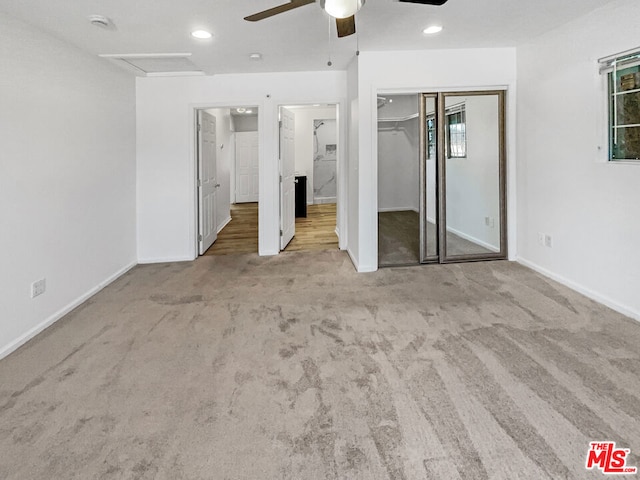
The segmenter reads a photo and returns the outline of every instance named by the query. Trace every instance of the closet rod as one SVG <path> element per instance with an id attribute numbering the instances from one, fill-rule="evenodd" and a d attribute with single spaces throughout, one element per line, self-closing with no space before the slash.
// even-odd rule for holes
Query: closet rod
<path id="1" fill-rule="evenodd" d="M 406 121 L 412 119 L 418 118 L 420 114 L 416 113 L 403 117 L 396 117 L 378 118 L 378 122 L 399 122 Z"/>

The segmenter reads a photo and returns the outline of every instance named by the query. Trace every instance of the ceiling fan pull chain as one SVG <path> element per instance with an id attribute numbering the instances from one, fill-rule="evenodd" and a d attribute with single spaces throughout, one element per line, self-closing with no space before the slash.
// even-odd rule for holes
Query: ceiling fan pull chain
<path id="1" fill-rule="evenodd" d="M 332 19 L 333 18 L 329 17 L 328 22 L 328 58 L 327 66 L 331 67 L 332 66 L 331 53 L 331 29 Z"/>

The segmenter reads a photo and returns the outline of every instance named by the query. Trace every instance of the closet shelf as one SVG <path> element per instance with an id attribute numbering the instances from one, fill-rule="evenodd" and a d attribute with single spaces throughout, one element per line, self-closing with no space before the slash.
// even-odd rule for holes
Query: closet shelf
<path id="1" fill-rule="evenodd" d="M 406 121 L 420 117 L 418 113 L 417 113 L 402 117 L 396 117 L 378 118 L 378 123 L 385 122 L 401 122 Z"/>

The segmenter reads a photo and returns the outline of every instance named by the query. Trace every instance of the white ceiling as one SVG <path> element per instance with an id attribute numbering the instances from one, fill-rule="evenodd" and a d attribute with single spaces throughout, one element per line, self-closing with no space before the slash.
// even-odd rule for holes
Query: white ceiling
<path id="1" fill-rule="evenodd" d="M 36 26 L 93 54 L 192 53 L 191 61 L 206 74 L 345 69 L 357 49 L 356 35 L 340 39 L 336 39 L 334 22 L 320 9 L 318 2 L 255 23 L 244 21 L 242 17 L 287 2 L 281 0 L 0 0 L 0 10 Z M 398 2 L 394 0 L 368 0 L 356 17 L 360 50 L 386 50 L 494 47 L 515 46 L 597 8 L 613 0 L 452 0 L 440 7 Z M 115 24 L 115 29 L 104 29 L 90 25 L 86 17 L 93 14 L 108 16 Z M 191 38 L 190 32 L 196 29 L 206 29 L 214 34 L 213 39 L 204 41 Z M 425 36 L 421 31 L 433 22 L 444 25 L 444 31 L 434 36 Z M 263 53 L 263 59 L 259 61 L 249 60 L 248 55 L 253 52 Z M 333 67 L 326 65 L 330 53 Z M 332 29 L 329 43 L 328 27 Z"/>

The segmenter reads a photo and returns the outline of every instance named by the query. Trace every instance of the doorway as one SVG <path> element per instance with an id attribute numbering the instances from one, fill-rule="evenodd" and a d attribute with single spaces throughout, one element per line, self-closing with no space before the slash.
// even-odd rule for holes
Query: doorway
<path id="1" fill-rule="evenodd" d="M 196 109 L 197 129 L 197 169 L 198 251 L 200 255 L 220 255 L 258 252 L 258 113 L 258 108 L 253 106 L 233 106 L 229 107 L 202 108 Z M 206 197 L 208 184 L 213 185 L 214 194 L 211 199 Z M 208 181 L 207 177 L 212 177 L 213 181 Z M 213 156 L 213 163 L 208 159 Z"/>
<path id="2" fill-rule="evenodd" d="M 338 136 L 339 129 L 338 106 L 334 104 L 317 104 L 315 105 L 285 105 L 279 107 L 280 195 L 280 218 L 281 250 L 291 251 L 339 249 L 337 221 L 339 154 Z"/>
<path id="3" fill-rule="evenodd" d="M 481 91 L 400 95 L 382 95 L 378 97 L 378 224 L 379 266 L 385 266 L 503 259 L 507 257 L 506 214 L 505 91 Z"/>

